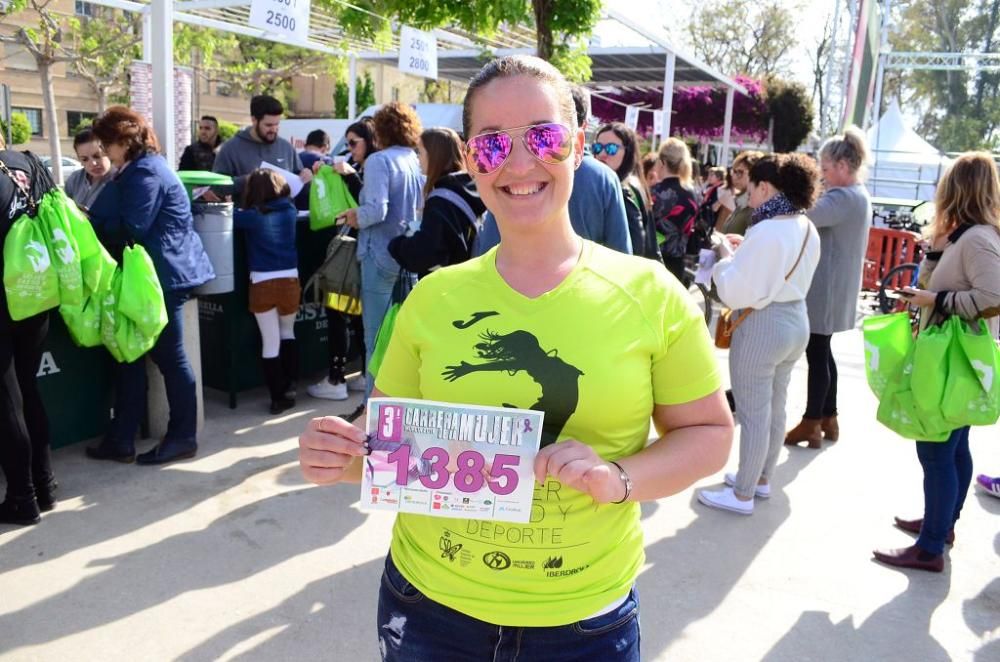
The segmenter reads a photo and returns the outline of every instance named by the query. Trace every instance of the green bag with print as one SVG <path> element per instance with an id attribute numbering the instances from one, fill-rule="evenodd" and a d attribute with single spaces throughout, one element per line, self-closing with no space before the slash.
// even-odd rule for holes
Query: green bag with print
<path id="1" fill-rule="evenodd" d="M 39 221 L 25 213 L 13 223 L 5 240 L 3 249 L 4 263 L 3 278 L 10 318 L 16 321 L 22 320 L 58 306 L 60 302 L 60 286 L 59 279 L 51 258 L 45 229 Z"/>
<path id="2" fill-rule="evenodd" d="M 863 332 L 866 378 L 871 389 L 880 399 L 886 389 L 896 378 L 914 342 L 909 313 L 902 312 L 885 315 L 872 316 L 863 320 Z"/>
<path id="3" fill-rule="evenodd" d="M 951 343 L 949 347 L 948 364 L 949 371 L 941 402 L 942 415 L 956 428 L 968 425 L 994 425 L 1000 418 L 1000 382 L 996 379 L 1000 365 L 1000 349 L 990 333 L 985 321 L 981 319 L 974 324 L 970 324 L 953 315 L 946 323 L 951 326 Z"/>
<path id="4" fill-rule="evenodd" d="M 347 210 L 358 206 L 350 192 L 343 178 L 328 165 L 322 165 L 311 180 L 309 195 L 309 217 L 311 230 L 319 230 L 335 225 L 337 216 Z"/>
<path id="5" fill-rule="evenodd" d="M 38 220 L 44 229 L 49 248 L 50 257 L 59 281 L 60 304 L 81 305 L 84 299 L 83 282 L 79 249 L 71 227 L 58 196 L 47 194 L 40 201 L 38 211 Z"/>

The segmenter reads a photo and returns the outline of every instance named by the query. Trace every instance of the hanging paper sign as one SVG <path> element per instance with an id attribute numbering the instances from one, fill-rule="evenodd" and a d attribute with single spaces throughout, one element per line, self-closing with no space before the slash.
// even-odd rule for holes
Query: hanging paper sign
<path id="1" fill-rule="evenodd" d="M 639 111 L 639 107 L 630 105 L 626 107 L 625 122 L 626 125 L 633 130 L 636 130 L 638 123 Z"/>
<path id="2" fill-rule="evenodd" d="M 653 135 L 658 136 L 662 135 L 663 127 L 663 111 L 653 111 Z"/>
<path id="3" fill-rule="evenodd" d="M 282 36 L 294 42 L 306 42 L 308 37 L 310 10 L 311 0 L 252 0 L 249 18 L 249 25 L 265 32 Z"/>
<path id="4" fill-rule="evenodd" d="M 403 25 L 400 32 L 400 45 L 398 69 L 402 72 L 433 79 L 438 79 L 436 38 L 430 33 L 422 31 Z"/>

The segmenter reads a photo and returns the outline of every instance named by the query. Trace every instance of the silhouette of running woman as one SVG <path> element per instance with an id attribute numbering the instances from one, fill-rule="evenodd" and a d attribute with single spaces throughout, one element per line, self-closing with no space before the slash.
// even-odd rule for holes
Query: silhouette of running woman
<path id="1" fill-rule="evenodd" d="M 536 337 L 527 331 L 519 330 L 506 335 L 498 334 L 488 331 L 479 336 L 484 341 L 475 345 L 478 356 L 486 363 L 473 364 L 463 361 L 458 365 L 448 366 L 441 374 L 450 382 L 474 372 L 489 371 L 503 371 L 512 376 L 521 371 L 525 372 L 542 388 L 541 398 L 528 408 L 545 412 L 545 416 L 540 445 L 543 447 L 555 442 L 569 418 L 575 412 L 579 399 L 579 389 L 578 380 L 583 372 L 559 358 L 557 350 L 546 351 L 542 349 Z"/>

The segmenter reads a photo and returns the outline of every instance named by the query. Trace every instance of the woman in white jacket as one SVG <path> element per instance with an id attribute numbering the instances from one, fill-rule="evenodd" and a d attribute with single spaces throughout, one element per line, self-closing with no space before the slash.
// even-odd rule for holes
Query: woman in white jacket
<path id="1" fill-rule="evenodd" d="M 721 300 L 734 311 L 734 321 L 739 323 L 733 333 L 729 364 L 736 414 L 741 425 L 739 471 L 725 476 L 726 487 L 720 490 L 701 490 L 697 499 L 707 506 L 747 515 L 753 514 L 754 496 L 770 497 L 770 483 L 785 436 L 785 408 L 787 388 L 794 363 L 803 355 L 810 335 L 805 299 L 820 256 L 819 235 L 803 211 L 811 207 L 818 192 L 818 169 L 806 156 L 795 154 L 764 156 L 749 171 L 749 205 L 755 209 L 745 238 L 729 235 L 719 248 L 722 259 L 714 266 L 713 277 Z M 734 253 L 730 242 L 738 244 Z"/>

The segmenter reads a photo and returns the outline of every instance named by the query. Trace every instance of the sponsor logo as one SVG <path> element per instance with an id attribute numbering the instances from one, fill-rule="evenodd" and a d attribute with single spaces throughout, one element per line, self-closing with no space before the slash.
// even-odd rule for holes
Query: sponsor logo
<path id="1" fill-rule="evenodd" d="M 464 504 L 469 504 L 470 502 L 470 498 L 466 497 L 463 497 L 462 502 Z"/>
<path id="2" fill-rule="evenodd" d="M 433 505 L 433 509 L 438 510 L 440 510 L 442 506 L 442 504 L 440 503 L 434 503 Z"/>
<path id="3" fill-rule="evenodd" d="M 45 245 L 37 241 L 32 240 L 26 243 L 25 247 L 26 253 L 26 257 L 31 264 L 33 269 L 36 273 L 40 273 L 46 271 L 51 265 L 49 253 Z M 34 251 L 38 255 L 34 255 L 27 251 Z"/>
<path id="4" fill-rule="evenodd" d="M 372 495 L 376 495 L 379 493 L 380 489 L 379 487 L 372 487 L 371 489 L 371 493 Z"/>
<path id="5" fill-rule="evenodd" d="M 529 570 L 533 570 L 536 565 L 534 561 L 527 561 L 519 560 L 513 562 L 513 566 L 518 569 Z"/>
<path id="6" fill-rule="evenodd" d="M 462 543 L 453 544 L 448 532 L 445 532 L 443 536 L 439 540 L 439 547 L 442 551 L 441 558 L 448 558 L 450 562 L 454 562 L 457 554 L 463 547 Z"/>
<path id="7" fill-rule="evenodd" d="M 487 552 L 483 557 L 483 561 L 486 566 L 494 570 L 504 570 L 510 567 L 512 562 L 509 556 L 501 551 L 495 550 L 496 551 Z"/>
<path id="8" fill-rule="evenodd" d="M 563 564 L 563 560 L 561 556 L 559 557 L 550 557 L 545 561 L 543 565 L 544 569 L 556 569 L 561 568 Z"/>

